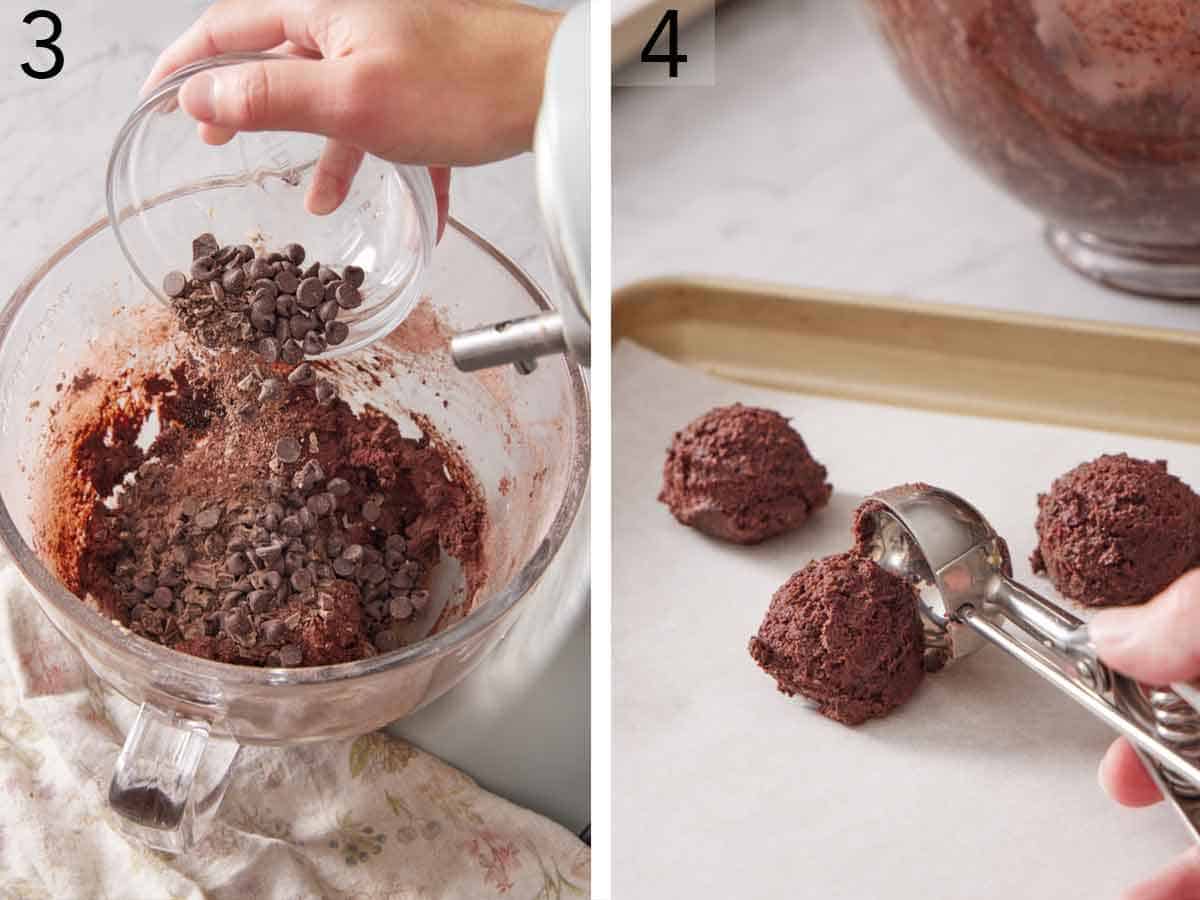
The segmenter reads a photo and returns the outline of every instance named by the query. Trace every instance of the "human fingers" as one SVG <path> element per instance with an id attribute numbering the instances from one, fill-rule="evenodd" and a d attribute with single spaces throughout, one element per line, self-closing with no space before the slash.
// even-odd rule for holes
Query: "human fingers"
<path id="1" fill-rule="evenodd" d="M 1200 568 L 1181 577 L 1150 602 L 1142 606 L 1100 611 L 1089 623 L 1089 635 L 1101 659 L 1108 665 L 1129 676 L 1147 684 L 1162 685 L 1189 680 L 1200 675 Z"/>
<path id="2" fill-rule="evenodd" d="M 1200 848 L 1192 847 L 1169 864 L 1162 872 L 1122 894 L 1122 900 L 1190 900 L 1200 896 Z"/>
<path id="3" fill-rule="evenodd" d="M 1101 786 L 1111 799 L 1122 805 L 1130 807 L 1142 807 L 1152 805 L 1162 799 L 1162 795 L 1132 745 L 1125 738 L 1118 738 L 1110 746 L 1099 766 L 1098 777 Z"/>
<path id="4" fill-rule="evenodd" d="M 450 199 L 451 168 L 443 166 L 431 166 L 429 171 L 433 184 L 437 207 L 438 226 L 437 231 L 437 242 L 441 241 L 447 224 Z"/>
<path id="5" fill-rule="evenodd" d="M 201 72 L 188 80 L 180 90 L 179 101 L 183 110 L 201 123 L 242 131 L 283 130 L 311 132 L 336 137 L 344 130 L 352 106 L 347 89 L 350 78 L 350 64 L 340 61 L 311 61 L 297 58 L 250 62 Z"/>
<path id="6" fill-rule="evenodd" d="M 364 156 L 363 150 L 335 140 L 328 140 L 314 171 L 313 179 L 306 197 L 306 207 L 313 215 L 326 215 L 337 209 L 349 194 L 354 178 L 362 164 Z"/>
<path id="7" fill-rule="evenodd" d="M 310 29 L 308 4 L 287 3 L 280 0 L 221 0 L 207 9 L 203 15 L 161 54 L 141 90 L 143 96 L 156 85 L 176 71 L 194 62 L 225 53 L 268 50 L 287 41 L 312 50 L 319 49 Z"/>

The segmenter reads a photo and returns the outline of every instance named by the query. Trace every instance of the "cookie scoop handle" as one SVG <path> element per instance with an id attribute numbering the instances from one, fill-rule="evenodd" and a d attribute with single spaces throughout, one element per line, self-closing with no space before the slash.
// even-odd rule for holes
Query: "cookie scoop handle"
<path id="1" fill-rule="evenodd" d="M 1088 638 L 1086 624 L 1034 592 L 1001 575 L 989 598 L 987 615 L 970 605 L 960 608 L 957 615 L 963 623 L 1055 686 L 1132 743 L 1162 792 L 1187 825 L 1194 840 L 1200 841 L 1200 766 L 1160 734 L 1144 704 L 1137 702 L 1133 683 L 1109 670 L 1096 656 Z M 1025 641 L 1002 626 L 1005 620 L 1035 639 Z M 1200 728 L 1200 713 L 1195 720 Z"/>
<path id="2" fill-rule="evenodd" d="M 202 825 L 215 814 L 227 786 L 240 748 L 234 741 L 211 738 L 207 722 L 186 718 L 144 703 L 117 759 L 108 794 L 109 805 L 117 815 L 116 825 L 123 834 L 155 849 L 171 853 L 179 853 L 189 848 L 202 830 Z"/>

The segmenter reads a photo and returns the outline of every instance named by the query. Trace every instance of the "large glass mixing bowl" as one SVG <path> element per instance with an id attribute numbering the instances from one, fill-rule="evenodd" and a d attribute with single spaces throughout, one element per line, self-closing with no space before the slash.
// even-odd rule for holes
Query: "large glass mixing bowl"
<path id="1" fill-rule="evenodd" d="M 1103 283 L 1137 293 L 1182 298 L 1200 297 L 1200 8 L 1186 0 L 947 0 L 935 4 L 910 0 L 865 0 L 908 87 L 949 141 L 1001 186 L 1046 218 L 1049 244 L 1067 264 Z"/>
<path id="2" fill-rule="evenodd" d="M 154 351 L 137 345 L 138 312 L 169 315 L 129 269 L 106 219 L 68 241 L 19 286 L 0 314 L 0 455 L 7 461 L 0 476 L 0 540 L 35 592 L 42 609 L 103 680 L 141 708 L 116 766 L 109 798 L 125 831 L 156 848 L 185 849 L 217 807 L 240 744 L 283 744 L 362 734 L 412 713 L 458 683 L 504 635 L 566 536 L 586 490 L 589 455 L 589 409 L 584 378 L 577 366 L 561 357 L 550 358 L 526 377 L 509 368 L 473 374 L 458 373 L 449 358 L 445 336 L 453 329 L 486 320 L 523 317 L 550 308 L 539 288 L 490 244 L 453 221 L 425 276 L 426 302 L 392 335 L 364 351 L 329 363 L 340 391 L 351 403 L 369 402 L 403 422 L 408 411 L 427 417 L 443 437 L 461 446 L 486 495 L 490 527 L 485 543 L 487 579 L 474 610 L 444 630 L 401 649 L 354 663 L 298 669 L 263 669 L 222 664 L 188 656 L 137 637 L 92 610 L 66 590 L 34 550 L 40 471 L 59 462 L 44 449 L 51 410 L 64 399 L 55 386 L 95 359 L 120 360 L 122 353 Z"/>

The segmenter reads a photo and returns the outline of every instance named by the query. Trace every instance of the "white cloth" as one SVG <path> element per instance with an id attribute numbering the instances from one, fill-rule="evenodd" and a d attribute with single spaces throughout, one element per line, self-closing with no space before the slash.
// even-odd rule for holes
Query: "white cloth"
<path id="1" fill-rule="evenodd" d="M 550 900 L 589 895 L 590 849 L 560 826 L 482 790 L 468 777 L 403 741 L 381 734 L 290 748 L 248 748 L 243 752 L 216 821 L 191 852 L 173 857 L 130 843 L 112 828 L 105 798 L 112 767 L 124 737 L 117 723 L 130 720 L 133 706 L 99 681 L 43 614 L 17 570 L 4 562 L 0 580 L 0 898 L 18 900 L 257 898 L 397 898 L 419 900 L 505 896 Z"/>

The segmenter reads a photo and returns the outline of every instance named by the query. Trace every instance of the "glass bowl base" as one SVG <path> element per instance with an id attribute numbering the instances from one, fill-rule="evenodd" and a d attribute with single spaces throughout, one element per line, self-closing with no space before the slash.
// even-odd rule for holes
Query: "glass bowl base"
<path id="1" fill-rule="evenodd" d="M 1171 247 L 1132 245 L 1113 241 L 1085 232 L 1075 231 L 1049 223 L 1046 228 L 1046 240 L 1055 255 L 1068 266 L 1087 277 L 1108 287 L 1143 296 L 1181 300 L 1200 300 L 1200 246 L 1177 246 Z"/>

